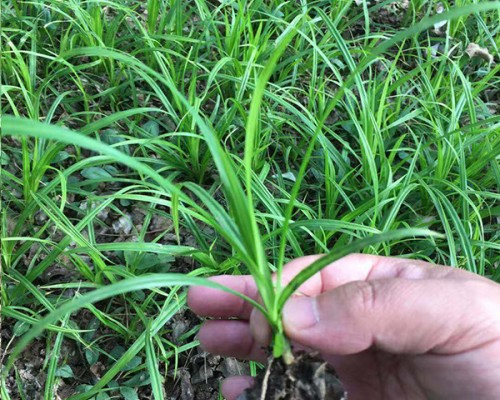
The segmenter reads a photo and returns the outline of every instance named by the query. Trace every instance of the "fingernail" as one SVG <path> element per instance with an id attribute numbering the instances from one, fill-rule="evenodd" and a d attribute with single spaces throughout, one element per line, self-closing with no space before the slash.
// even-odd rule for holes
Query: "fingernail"
<path id="1" fill-rule="evenodd" d="M 254 308 L 251 313 L 250 320 L 250 328 L 253 336 L 256 342 L 264 346 L 268 346 L 271 340 L 272 333 L 269 325 L 267 321 L 261 312 Z"/>
<path id="2" fill-rule="evenodd" d="M 286 329 L 300 330 L 309 329 L 319 322 L 315 298 L 307 297 L 294 297 L 286 302 L 283 312 L 283 319 Z"/>
<path id="3" fill-rule="evenodd" d="M 200 337 L 200 335 L 199 333 L 196 337 L 197 340 L 198 338 L 199 345 L 198 345 L 201 350 L 201 351 L 206 352 L 208 352 L 205 346 L 203 338 Z"/>

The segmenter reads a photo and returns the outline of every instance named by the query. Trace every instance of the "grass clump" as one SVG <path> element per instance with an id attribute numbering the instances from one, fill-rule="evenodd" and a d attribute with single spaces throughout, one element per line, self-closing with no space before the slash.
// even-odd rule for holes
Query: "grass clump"
<path id="1" fill-rule="evenodd" d="M 274 330 L 274 355 L 289 354 L 279 315 L 286 300 L 302 282 L 330 262 L 352 251 L 419 258 L 466 269 L 498 280 L 499 152 L 498 65 L 464 53 L 469 43 L 479 43 L 498 59 L 498 3 L 465 3 L 436 15 L 436 1 L 413 1 L 399 8 L 390 2 L 358 5 L 353 1 L 284 3 L 279 2 L 137 1 L 58 2 L 52 1 L 9 1 L 3 7 L 2 106 L 2 317 L 12 328 L 1 345 L 12 358 L 32 339 L 45 329 L 41 347 L 47 348 L 41 363 L 44 398 L 51 399 L 57 391 L 67 390 L 71 399 L 150 396 L 166 399 L 165 382 L 172 382 L 187 354 L 196 346 L 196 323 L 186 322 L 184 331 L 174 334 L 174 324 L 186 301 L 182 286 L 196 284 L 216 285 L 203 277 L 223 273 L 252 273 L 263 301 L 259 306 Z M 329 253 L 285 287 L 271 282 L 272 271 L 279 275 L 285 262 L 303 254 Z M 2 376 L 1 397 L 30 396 L 19 362 Z M 78 379 L 68 346 L 82 356 Z M 438 34 L 432 28 L 443 19 L 448 21 Z"/>

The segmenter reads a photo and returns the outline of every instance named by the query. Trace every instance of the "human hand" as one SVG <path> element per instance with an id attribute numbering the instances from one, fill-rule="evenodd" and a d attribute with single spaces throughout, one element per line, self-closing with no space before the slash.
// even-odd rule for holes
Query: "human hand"
<path id="1" fill-rule="evenodd" d="M 319 352 L 337 371 L 349 395 L 349 400 L 370 399 L 500 399 L 500 285 L 466 271 L 417 261 L 357 254 L 348 256 L 328 266 L 299 288 L 298 293 L 287 302 L 283 312 L 284 330 L 296 347 Z M 269 343 L 270 330 L 263 316 L 240 298 L 222 291 L 201 287 L 192 287 L 188 295 L 188 305 L 199 315 L 220 319 L 205 321 L 199 333 L 199 339 L 205 351 L 246 359 L 263 361 L 267 358 L 263 348 Z M 254 299 L 258 298 L 257 290 L 251 276 L 219 276 L 212 279 Z M 225 397 L 232 400 L 253 383 L 250 377 L 232 377 L 224 382 L 222 390 Z M 287 283 L 301 270 L 312 263 L 319 256 L 308 256 L 293 261 L 284 268 L 283 279 Z"/>

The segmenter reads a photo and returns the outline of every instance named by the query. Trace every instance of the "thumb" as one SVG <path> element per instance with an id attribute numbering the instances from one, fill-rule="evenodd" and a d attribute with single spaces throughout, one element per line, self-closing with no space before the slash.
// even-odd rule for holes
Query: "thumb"
<path id="1" fill-rule="evenodd" d="M 286 303 L 283 313 L 283 320 L 286 333 L 291 340 L 326 354 L 346 355 L 358 353 L 372 347 L 395 354 L 421 354 L 432 350 L 437 353 L 448 354 L 467 350 L 496 338 L 500 321 L 495 310 L 500 300 L 500 291 L 496 285 L 483 279 L 460 280 L 444 279 L 412 280 L 394 278 L 351 282 L 314 297 L 293 297 Z"/>

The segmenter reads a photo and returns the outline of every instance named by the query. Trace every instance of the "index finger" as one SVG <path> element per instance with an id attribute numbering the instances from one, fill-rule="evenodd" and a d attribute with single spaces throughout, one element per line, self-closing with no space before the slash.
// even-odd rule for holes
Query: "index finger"
<path id="1" fill-rule="evenodd" d="M 221 290 L 199 286 L 195 286 L 190 288 L 188 292 L 187 303 L 191 310 L 200 316 L 219 318 L 232 318 L 249 319 L 253 307 L 243 299 L 232 294 Z M 254 281 L 251 275 L 236 276 L 228 275 L 218 275 L 209 279 L 243 294 L 248 297 L 254 300 L 258 300 L 258 291 Z"/>
<path id="2" fill-rule="evenodd" d="M 297 291 L 300 295 L 313 296 L 331 290 L 350 282 L 377 279 L 397 278 L 412 279 L 443 278 L 450 276 L 458 279 L 463 278 L 470 278 L 470 273 L 455 268 L 439 266 L 422 261 L 399 258 L 360 254 L 352 254 L 338 260 L 326 267 L 303 284 Z M 253 307 L 240 298 L 229 293 L 214 289 L 203 287 L 191 287 L 188 293 L 188 305 L 197 315 L 218 318 L 238 318 L 248 320 Z M 247 296 L 254 300 L 258 300 L 258 292 L 253 278 L 249 275 L 239 276 L 222 275 L 209 278 Z M 284 286 L 301 271 L 322 256 L 315 255 L 298 258 L 285 265 L 282 276 Z"/>
<path id="3" fill-rule="evenodd" d="M 238 318 L 248 320 L 252 310 L 252 306 L 242 299 L 232 294 L 217 289 L 213 289 L 201 286 L 189 287 L 187 303 L 191 310 L 200 316 L 219 318 Z M 209 278 L 209 279 L 243 294 L 252 299 L 257 301 L 259 297 L 258 291 L 254 280 L 251 275 L 234 276 L 230 275 L 220 275 Z M 302 269 L 321 256 L 316 255 L 299 258 L 285 265 L 283 275 L 283 284 L 287 283 Z"/>

